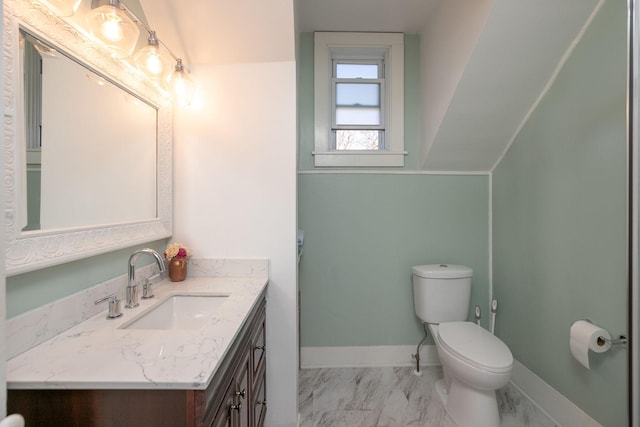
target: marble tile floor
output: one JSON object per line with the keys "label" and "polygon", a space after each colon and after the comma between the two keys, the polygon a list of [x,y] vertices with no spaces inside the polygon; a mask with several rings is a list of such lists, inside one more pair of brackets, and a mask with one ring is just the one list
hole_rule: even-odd
{"label": "marble tile floor", "polygon": [[[456,427],[455,423],[449,418],[435,390],[435,382],[443,375],[440,366],[422,368],[423,376],[414,376],[412,367],[302,369],[299,373],[299,397],[300,427]],[[501,427],[558,427],[514,387],[509,384],[496,393],[501,416]]]}

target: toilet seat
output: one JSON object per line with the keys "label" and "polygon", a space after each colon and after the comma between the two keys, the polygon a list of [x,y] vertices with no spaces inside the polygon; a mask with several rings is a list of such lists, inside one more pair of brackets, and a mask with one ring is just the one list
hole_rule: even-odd
{"label": "toilet seat", "polygon": [[438,339],[442,347],[446,350],[453,356],[478,369],[483,371],[495,373],[506,373],[512,371],[513,357],[508,347],[498,338],[493,335],[483,328],[474,323],[468,322],[446,322],[439,324],[438,330]]}

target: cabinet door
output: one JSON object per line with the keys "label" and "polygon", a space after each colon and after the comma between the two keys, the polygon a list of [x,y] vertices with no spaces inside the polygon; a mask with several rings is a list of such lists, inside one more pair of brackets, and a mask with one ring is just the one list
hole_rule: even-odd
{"label": "cabinet door", "polygon": [[229,411],[228,410],[226,411],[221,411],[216,417],[213,421],[210,427],[233,427],[231,421],[231,415]]}
{"label": "cabinet door", "polygon": [[253,427],[262,427],[264,424],[266,413],[267,404],[266,399],[266,387],[265,374],[263,370],[258,381],[258,383],[253,396]]}
{"label": "cabinet door", "polygon": [[217,413],[213,421],[210,425],[212,427],[249,427],[251,410],[250,400],[249,379],[249,360],[248,353],[243,356],[243,362],[238,368],[225,396],[224,400],[219,408]]}
{"label": "cabinet door", "polygon": [[235,389],[232,382],[232,386],[228,388],[224,399],[215,416],[213,420],[209,425],[209,427],[236,427],[235,420],[232,408],[234,404],[236,396],[235,395]]}
{"label": "cabinet door", "polygon": [[247,352],[243,357],[243,361],[236,374],[235,380],[236,389],[235,394],[236,398],[235,409],[239,427],[249,427],[251,410],[251,406],[250,402],[252,401],[249,378],[250,368],[249,361],[250,363],[249,353]]}

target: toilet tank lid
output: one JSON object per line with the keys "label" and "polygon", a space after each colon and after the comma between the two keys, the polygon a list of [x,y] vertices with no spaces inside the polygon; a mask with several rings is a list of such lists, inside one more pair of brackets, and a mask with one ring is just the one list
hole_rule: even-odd
{"label": "toilet tank lid", "polygon": [[473,272],[471,268],[462,265],[442,264],[432,264],[430,265],[426,265],[414,266],[412,269],[413,274],[425,278],[448,279],[452,279],[472,277]]}

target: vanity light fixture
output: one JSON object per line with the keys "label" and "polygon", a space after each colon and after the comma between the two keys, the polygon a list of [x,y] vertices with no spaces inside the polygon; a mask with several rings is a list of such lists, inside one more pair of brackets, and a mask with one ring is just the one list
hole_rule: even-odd
{"label": "vanity light fixture", "polygon": [[[134,60],[138,68],[153,81],[162,86],[167,85],[166,89],[170,92],[174,103],[179,106],[186,106],[190,105],[195,93],[195,84],[189,76],[189,73],[183,64],[182,59],[177,57],[166,44],[165,44],[156,36],[156,32],[150,29],[127,8],[125,2],[119,2],[123,10],[130,16],[133,21],[149,33],[148,44],[134,55]],[[164,61],[168,61],[160,48],[161,46],[177,62],[172,73],[168,74],[170,63],[165,64]]]}
{"label": "vanity light fixture", "polygon": [[60,16],[65,17],[70,17],[76,13],[82,0],[40,0],[40,2],[44,4],[54,11]]}
{"label": "vanity light fixture", "polygon": [[120,0],[108,0],[108,4],[103,5],[88,12],[86,18],[89,26],[89,30],[93,36],[101,41],[111,52],[114,57],[119,58],[126,58],[130,56],[135,48],[140,34],[140,30],[134,21],[130,17],[125,8],[122,7]]}
{"label": "vanity light fixture", "polygon": [[[156,35],[156,31],[150,30],[121,0],[101,0],[103,4],[88,12],[86,16],[89,31],[93,37],[101,42],[111,53],[113,57],[126,60],[133,54],[139,39],[141,26],[149,35],[146,45],[133,55],[133,61],[139,70],[155,83],[164,88],[171,94],[174,103],[179,106],[185,106],[190,104],[195,93],[195,85],[181,59],[176,56]],[[69,10],[76,11],[82,0],[39,0],[60,16],[70,16],[74,13],[66,14]],[[168,52],[171,58],[177,62],[171,73],[171,60],[164,51]]]}
{"label": "vanity light fixture", "polygon": [[161,51],[159,42],[154,31],[149,31],[148,44],[134,54],[134,60],[138,68],[143,72],[151,79],[157,83],[163,83],[171,69],[171,63],[169,58]]}

